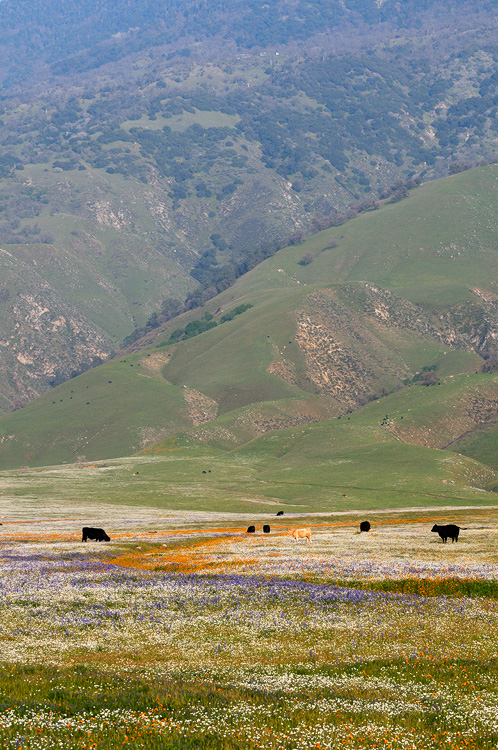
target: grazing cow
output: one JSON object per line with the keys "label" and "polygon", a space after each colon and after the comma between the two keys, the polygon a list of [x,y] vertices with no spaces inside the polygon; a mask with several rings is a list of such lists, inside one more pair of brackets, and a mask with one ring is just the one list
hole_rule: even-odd
{"label": "grazing cow", "polygon": [[311,528],[303,528],[301,529],[290,529],[289,534],[294,538],[297,543],[300,538],[305,538],[311,543]]}
{"label": "grazing cow", "polygon": [[86,542],[87,540],[102,541],[110,542],[110,538],[102,528],[83,527],[82,532],[82,542]]}
{"label": "grazing cow", "polygon": [[247,528],[247,532],[245,533],[255,533],[255,527],[256,526],[252,525]]}
{"label": "grazing cow", "polygon": [[437,532],[441,538],[444,544],[446,543],[448,537],[451,538],[452,542],[457,542],[459,534],[460,528],[459,526],[452,524],[442,526],[435,524],[431,530],[431,532]]}
{"label": "grazing cow", "polygon": [[282,510],[281,510],[277,512],[276,516],[282,516],[284,515],[284,511]]}
{"label": "grazing cow", "polygon": [[266,523],[263,527],[263,532],[266,534],[270,533],[270,526],[267,524]]}
{"label": "grazing cow", "polygon": [[360,532],[367,532],[370,530],[371,526],[369,522],[367,521],[362,521],[360,524]]}

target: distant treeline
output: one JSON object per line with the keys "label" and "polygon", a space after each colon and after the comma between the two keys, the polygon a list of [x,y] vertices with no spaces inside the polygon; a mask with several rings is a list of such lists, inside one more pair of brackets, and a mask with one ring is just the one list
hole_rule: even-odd
{"label": "distant treeline", "polygon": [[[371,0],[314,0],[311,13],[308,0],[296,0],[292,4],[276,2],[261,4],[260,0],[179,0],[46,0],[4,0],[0,5],[0,45],[9,52],[14,44],[17,54],[7,56],[10,79],[20,79],[29,75],[29,63],[33,61],[49,64],[56,75],[92,70],[151,46],[177,43],[176,54],[189,51],[182,39],[200,41],[228,39],[241,48],[266,47],[307,40],[314,35],[348,24],[356,27],[360,24],[376,25],[380,22],[387,22],[394,26],[413,22],[421,12],[415,3],[398,4],[395,0],[386,0],[380,8]],[[435,4],[448,5],[450,0],[425,0],[422,11]],[[406,12],[403,5],[411,6]]]}
{"label": "distant treeline", "polygon": [[[155,329],[183,313],[202,305],[208,300],[224,289],[228,288],[229,282],[222,288],[218,289],[214,286],[202,287],[188,296],[185,302],[169,298],[162,303],[161,310],[152,314],[144,326],[137,329],[123,340],[123,346],[129,346]],[[179,329],[172,334],[172,339],[169,343],[196,335],[217,325],[210,313],[206,312],[202,318],[189,325],[188,329]],[[219,323],[227,322],[248,309],[253,305],[240,305],[240,306],[228,312],[220,319]],[[219,279],[227,282],[232,278],[232,274],[223,275],[221,268]],[[256,254],[250,259],[256,266]]]}

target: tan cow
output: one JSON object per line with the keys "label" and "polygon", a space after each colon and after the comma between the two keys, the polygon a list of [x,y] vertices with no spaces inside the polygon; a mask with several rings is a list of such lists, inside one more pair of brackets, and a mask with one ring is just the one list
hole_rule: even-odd
{"label": "tan cow", "polygon": [[311,543],[311,528],[302,528],[300,529],[290,529],[289,534],[294,538],[297,543],[300,538],[305,538]]}

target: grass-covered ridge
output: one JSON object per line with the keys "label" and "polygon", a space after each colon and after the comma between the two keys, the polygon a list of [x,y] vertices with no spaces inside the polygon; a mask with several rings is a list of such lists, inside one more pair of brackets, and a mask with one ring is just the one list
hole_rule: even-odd
{"label": "grass-covered ridge", "polygon": [[[408,477],[400,483],[410,492],[419,477],[425,491],[443,495],[453,485],[464,488],[468,482],[482,488],[494,480],[494,471],[455,457],[434,454],[426,465],[421,448],[458,450],[459,442],[492,426],[498,412],[495,375],[481,371],[496,355],[491,331],[498,321],[498,305],[493,272],[498,259],[494,248],[498,195],[498,168],[489,166],[416,188],[403,202],[364,214],[342,226],[319,233],[300,246],[284,248],[206,304],[203,311],[189,311],[148,336],[149,348],[137,349],[69,381],[20,410],[0,419],[0,468],[94,461],[146,451],[151,456],[186,451],[185,456],[242,453],[264,456],[262,474],[291,486],[297,476],[305,487],[307,470],[317,483],[330,486],[327,462],[354,462],[356,483],[344,469],[334,473],[337,485],[363,485],[369,475],[380,479],[367,486],[384,489],[390,481],[378,466],[393,460]],[[473,460],[489,463],[489,453],[468,449]],[[313,253],[313,262],[300,266],[303,250]],[[447,468],[461,463],[457,478]],[[294,440],[294,448],[283,447]]]}

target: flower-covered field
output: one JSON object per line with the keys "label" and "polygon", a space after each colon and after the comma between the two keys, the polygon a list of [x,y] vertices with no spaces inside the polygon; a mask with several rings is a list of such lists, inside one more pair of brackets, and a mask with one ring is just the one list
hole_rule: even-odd
{"label": "flower-covered field", "polygon": [[[247,535],[239,518],[181,516],[136,518],[130,514],[105,520],[112,542],[81,544],[80,520],[40,519],[35,522],[4,520],[0,532],[0,747],[13,748],[310,748],[498,748],[498,530],[493,510],[462,510],[450,517],[463,527],[458,544],[445,544],[429,529],[447,516],[413,514],[376,516],[369,534],[359,534],[357,519],[333,517],[280,520],[269,535]],[[304,524],[312,529],[312,543],[290,539],[288,527]]]}

